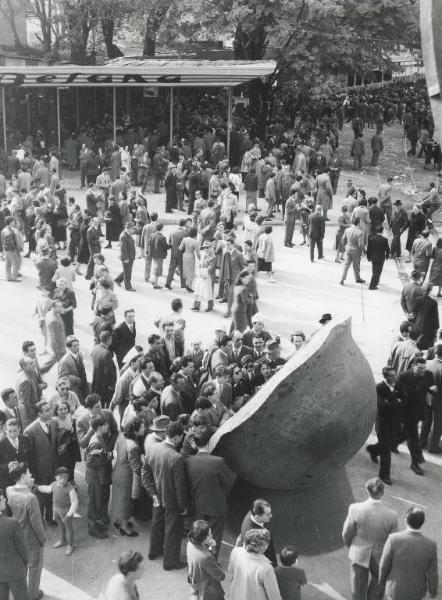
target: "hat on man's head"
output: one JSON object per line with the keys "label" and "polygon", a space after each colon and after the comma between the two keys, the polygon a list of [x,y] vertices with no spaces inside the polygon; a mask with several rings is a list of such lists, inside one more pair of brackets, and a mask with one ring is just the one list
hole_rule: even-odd
{"label": "hat on man's head", "polygon": [[401,206],[402,204],[401,200],[399,199],[395,201],[394,204],[396,206]]}
{"label": "hat on man's head", "polygon": [[273,340],[268,340],[265,345],[265,350],[271,351],[275,350],[279,348],[279,345],[277,341]]}
{"label": "hat on man's head", "polygon": [[138,351],[136,346],[133,346],[126,354],[123,359],[123,364],[128,364],[135,358],[143,354],[141,353]]}
{"label": "hat on man's head", "polygon": [[319,323],[323,324],[327,323],[327,322],[332,320],[332,317],[330,313],[324,313],[319,321]]}
{"label": "hat on man's head", "polygon": [[251,363],[253,363],[253,359],[251,355],[247,354],[248,355],[243,356],[240,361],[241,362],[241,366],[244,367],[248,364]]}
{"label": "hat on man's head", "polygon": [[162,432],[166,431],[167,428],[171,422],[170,418],[166,415],[162,415],[154,418],[151,427],[150,425],[150,430],[155,432]]}
{"label": "hat on man's head", "polygon": [[257,322],[261,322],[264,323],[264,319],[262,314],[260,313],[255,313],[251,318],[251,320],[252,324]]}

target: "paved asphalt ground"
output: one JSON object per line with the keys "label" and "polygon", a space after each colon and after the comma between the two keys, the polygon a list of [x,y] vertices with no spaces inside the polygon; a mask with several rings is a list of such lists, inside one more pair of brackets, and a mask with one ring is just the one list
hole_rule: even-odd
{"label": "paved asphalt ground", "polygon": [[[289,331],[300,328],[310,335],[318,326],[318,319],[323,312],[330,312],[335,317],[351,315],[353,336],[366,355],[377,380],[388,355],[392,340],[403,317],[399,302],[402,281],[410,267],[403,262],[388,261],[385,266],[379,291],[369,291],[367,285],[356,284],[350,272],[345,288],[338,285],[343,265],[334,263],[334,240],[338,201],[331,214],[331,223],[326,227],[325,260],[310,264],[307,246],[300,246],[301,237],[298,230],[295,236],[296,246],[292,249],[283,247],[283,227],[274,227],[276,284],[270,284],[260,276],[258,280],[259,307],[269,328],[280,333],[286,344]],[[56,530],[49,529],[49,542],[45,550],[45,569],[41,586],[49,598],[64,600],[79,600],[98,597],[111,575],[116,572],[116,561],[121,552],[130,548],[139,550],[146,558],[145,572],[139,586],[141,598],[160,600],[181,600],[190,596],[184,572],[163,573],[160,562],[147,562],[149,524],[139,524],[140,536],[131,540],[114,533],[104,543],[87,536],[85,518],[78,520],[77,546],[70,559],[51,547],[56,538]],[[0,299],[3,317],[0,322],[0,387],[14,384],[21,343],[24,339],[33,338],[41,348],[42,344],[32,310],[38,297],[36,272],[32,260],[25,260],[23,266],[24,281],[20,284],[7,284],[0,272]],[[187,324],[186,342],[197,336],[206,344],[211,340],[215,326],[221,323],[229,324],[223,317],[222,304],[211,314],[194,314],[189,310],[193,300],[184,289],[155,290],[143,280],[143,260],[136,260],[133,282],[138,291],[135,295],[117,288],[120,304],[117,317],[121,319],[124,308],[135,307],[139,343],[147,347],[146,336],[154,330],[153,319],[158,315],[167,312],[170,301],[178,296],[183,299]],[[440,499],[442,476],[442,459],[426,455],[425,477],[418,477],[410,471],[408,450],[401,446],[400,454],[393,456],[392,475],[393,485],[387,488],[386,501],[403,517],[407,508],[414,504],[423,506],[427,514],[426,533],[442,543],[442,513]],[[309,582],[303,592],[303,598],[310,600],[349,598],[349,565],[345,548],[334,552],[312,557],[300,557],[299,563],[306,571]],[[80,340],[87,368],[90,374],[91,327],[90,295],[87,282],[80,277],[76,285],[78,307],[75,313],[75,330]],[[348,464],[348,472],[355,500],[365,498],[364,481],[378,472],[362,448]],[[411,172],[420,191],[432,178],[432,174],[422,173],[422,168],[414,163],[409,171],[403,170],[396,194],[406,198],[412,188]],[[346,180],[351,174],[356,184],[361,183],[370,194],[376,190],[378,179],[384,176],[383,172],[369,169],[362,173],[343,172],[337,198],[342,199]],[[396,127],[389,135],[396,140],[396,158],[391,159],[391,166],[405,164],[399,131]],[[69,195],[75,195],[82,203],[84,194],[78,190],[78,178],[68,174],[65,181]],[[118,247],[104,252],[112,274],[119,270]],[[86,515],[85,501],[86,497],[81,463],[77,472],[81,500],[80,513]],[[164,195],[155,196],[149,195],[149,209],[163,213]],[[363,258],[361,274],[364,279],[369,280],[371,265]],[[220,561],[226,566],[230,548],[224,544]],[[56,382],[56,368],[46,376],[50,387]],[[346,131],[344,146],[348,143]]]}

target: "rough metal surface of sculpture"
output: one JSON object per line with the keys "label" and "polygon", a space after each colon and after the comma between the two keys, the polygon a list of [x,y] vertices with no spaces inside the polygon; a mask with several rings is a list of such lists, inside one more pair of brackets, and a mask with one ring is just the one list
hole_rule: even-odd
{"label": "rough metal surface of sculpture", "polygon": [[271,502],[273,510],[273,524],[276,540],[280,544],[295,541],[304,551],[321,552],[340,545],[341,518],[345,513],[352,496],[345,471],[345,465],[365,442],[372,428],[376,409],[375,381],[367,360],[351,336],[351,320],[347,319],[340,322],[332,322],[314,334],[308,344],[291,358],[261,389],[251,400],[216,432],[211,441],[212,451],[224,457],[230,467],[238,474],[239,478],[231,497],[233,520],[232,526],[237,527],[237,518],[246,511],[253,497],[263,497]]}

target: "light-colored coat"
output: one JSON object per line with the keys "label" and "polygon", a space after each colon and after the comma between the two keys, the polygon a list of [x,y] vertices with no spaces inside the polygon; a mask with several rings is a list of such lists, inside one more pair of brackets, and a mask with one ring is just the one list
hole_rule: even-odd
{"label": "light-colored coat", "polygon": [[389,534],[398,531],[398,526],[397,513],[388,507],[382,502],[370,498],[363,502],[351,504],[349,508],[347,517],[344,523],[342,535],[344,542],[349,549],[349,557],[352,563],[368,568],[372,556],[379,562],[385,542]]}
{"label": "light-colored coat", "polygon": [[228,569],[229,578],[231,579],[230,600],[243,600],[247,599],[260,600],[281,600],[281,597],[273,567],[268,558],[262,554],[256,554],[248,553],[244,547],[235,547],[232,551],[230,558]]}

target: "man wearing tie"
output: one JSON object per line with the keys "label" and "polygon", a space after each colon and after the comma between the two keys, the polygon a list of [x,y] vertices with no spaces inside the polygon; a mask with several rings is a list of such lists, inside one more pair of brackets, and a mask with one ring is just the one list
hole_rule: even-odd
{"label": "man wearing tie", "polygon": [[8,419],[15,419],[18,421],[20,433],[22,433],[24,428],[23,425],[25,421],[25,416],[23,408],[19,406],[17,394],[13,388],[5,388],[0,394],[3,401],[4,407],[4,411],[3,411]]}
{"label": "man wearing tie", "polygon": [[42,393],[47,387],[47,383],[43,379],[37,355],[37,351],[36,346],[34,342],[30,340],[23,341],[22,347],[23,357],[31,358],[34,362],[36,380],[39,392],[39,400],[41,399]]}
{"label": "man wearing tie", "polygon": [[89,389],[82,355],[80,351],[80,347],[78,339],[73,335],[67,337],[66,342],[67,351],[65,355],[61,360],[58,367],[58,378],[65,377],[70,381],[70,389],[76,393],[82,404],[89,391]]}
{"label": "man wearing tie", "polygon": [[[56,420],[52,418],[52,411],[50,406],[47,401],[43,400],[37,403],[37,418],[25,429],[24,434],[29,440],[30,448],[30,454],[29,469],[34,478],[37,485],[50,485],[54,480],[55,474],[55,470],[57,466],[57,443],[58,425]],[[56,524],[53,518],[52,503],[52,494],[42,493],[36,492],[42,514],[50,524]]]}
{"label": "man wearing tie", "polygon": [[123,360],[124,358],[131,348],[135,346],[136,340],[135,310],[131,309],[127,309],[124,313],[124,321],[115,327],[113,333],[111,349],[115,354],[119,368],[123,367]]}
{"label": "man wearing tie", "polygon": [[35,375],[35,368],[34,361],[30,358],[25,357],[19,360],[20,370],[15,387],[20,404],[23,409],[22,414],[24,418],[21,426],[25,427],[31,423],[37,416],[36,406],[40,399],[38,387]]}
{"label": "man wearing tie", "polygon": [[0,488],[5,490],[8,486],[13,484],[9,477],[8,464],[15,461],[29,463],[30,457],[30,448],[28,439],[20,433],[18,420],[14,418],[9,418],[6,423],[5,436],[0,442]]}
{"label": "man wearing tie", "polygon": [[233,353],[233,361],[239,366],[241,366],[241,359],[245,356],[249,355],[250,357],[253,353],[253,348],[250,347],[243,344],[243,334],[239,331],[235,331],[232,336],[233,342],[232,355]]}

